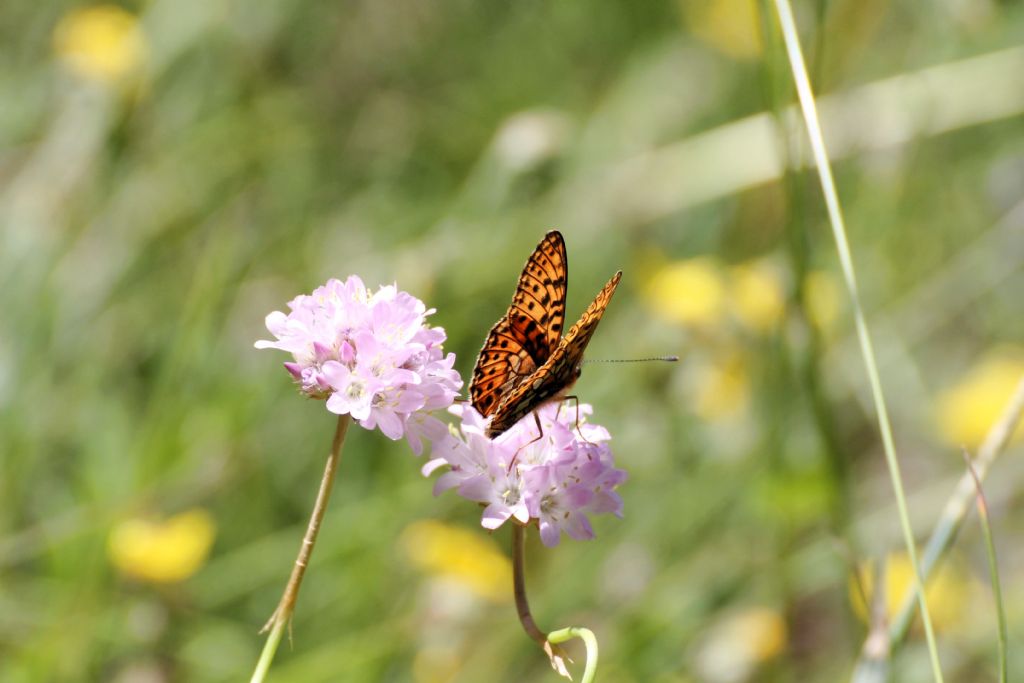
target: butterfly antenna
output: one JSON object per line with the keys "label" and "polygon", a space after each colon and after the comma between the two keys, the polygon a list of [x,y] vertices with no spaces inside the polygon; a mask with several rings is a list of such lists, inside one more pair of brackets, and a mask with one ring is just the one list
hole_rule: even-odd
{"label": "butterfly antenna", "polygon": [[674,355],[670,355],[666,356],[652,357],[636,359],[584,359],[582,363],[621,363],[644,362],[656,361],[675,362],[679,361],[679,357]]}

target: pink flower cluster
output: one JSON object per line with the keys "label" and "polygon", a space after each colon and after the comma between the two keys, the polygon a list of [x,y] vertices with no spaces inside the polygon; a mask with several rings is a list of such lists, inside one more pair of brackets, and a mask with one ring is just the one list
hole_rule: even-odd
{"label": "pink flower cluster", "polygon": [[290,313],[275,311],[267,316],[266,325],[277,341],[256,341],[256,348],[274,348],[291,353],[295,361],[284,364],[307,396],[326,400],[328,410],[337,414],[349,414],[366,429],[378,428],[388,437],[396,440],[404,435],[417,455],[423,452],[422,438],[433,441],[446,438],[447,426],[427,413],[450,406],[463,383],[454,368],[454,354],[443,355],[442,345],[446,338],[444,329],[427,325],[424,319],[435,310],[427,310],[423,302],[393,285],[383,286],[371,294],[360,279],[353,275],[343,282],[333,278],[309,295],[300,295],[289,303]]}
{"label": "pink flower cluster", "polygon": [[446,464],[450,468],[435,482],[434,495],[453,488],[465,498],[485,505],[481,526],[493,530],[512,517],[522,525],[537,519],[542,541],[547,546],[557,545],[562,531],[577,540],[591,539],[594,534],[587,515],[611,512],[621,517],[623,502],[614,489],[627,478],[625,471],[615,468],[611,451],[607,443],[611,436],[605,428],[585,423],[583,418],[592,411],[589,405],[579,404],[580,426],[576,427],[577,408],[575,404],[547,404],[537,411],[544,433],[539,439],[535,420],[526,418],[492,441],[484,435],[486,420],[469,405],[454,405],[448,410],[462,419],[459,435],[449,435],[433,443],[434,458],[423,467],[423,474],[428,475]]}

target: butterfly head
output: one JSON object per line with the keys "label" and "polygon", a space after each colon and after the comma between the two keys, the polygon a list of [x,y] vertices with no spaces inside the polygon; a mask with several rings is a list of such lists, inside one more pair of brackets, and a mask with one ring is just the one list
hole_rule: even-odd
{"label": "butterfly head", "polygon": [[570,391],[578,380],[582,373],[581,360],[572,365],[556,384],[561,387],[548,401],[557,402],[565,400]]}
{"label": "butterfly head", "polygon": [[571,388],[580,377],[582,373],[582,358],[573,366],[566,388],[567,389]]}

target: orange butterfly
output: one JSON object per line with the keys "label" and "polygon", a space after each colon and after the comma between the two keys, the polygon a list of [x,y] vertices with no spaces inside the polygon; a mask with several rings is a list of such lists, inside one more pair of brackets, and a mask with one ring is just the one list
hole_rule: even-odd
{"label": "orange butterfly", "polygon": [[512,303],[507,313],[491,329],[476,362],[469,388],[471,404],[482,416],[491,418],[486,431],[488,437],[493,438],[506,431],[522,418],[549,401],[561,400],[579,377],[583,353],[621,278],[621,270],[609,280],[577,322],[563,337],[567,280],[567,258],[563,236],[553,229],[547,233],[528,260],[519,279]]}

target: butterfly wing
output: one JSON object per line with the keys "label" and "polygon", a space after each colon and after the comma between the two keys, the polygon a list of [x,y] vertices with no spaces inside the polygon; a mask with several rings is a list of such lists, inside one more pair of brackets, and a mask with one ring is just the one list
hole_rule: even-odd
{"label": "butterfly wing", "polygon": [[518,282],[511,306],[506,314],[492,327],[477,359],[469,389],[471,403],[476,410],[485,416],[491,415],[505,396],[548,360],[559,343],[564,322],[565,296],[567,284],[567,259],[563,237],[558,231],[550,231],[538,245],[526,263]]}
{"label": "butterfly wing", "polygon": [[557,349],[561,360],[575,370],[582,360],[582,356],[614,293],[622,276],[622,272],[618,271],[610,279],[591,303],[576,323],[562,339]]}
{"label": "butterfly wing", "polygon": [[578,321],[561,340],[546,362],[506,395],[494,410],[487,429],[487,437],[493,438],[512,427],[515,423],[546,402],[557,399],[573,385],[580,373],[579,367],[585,350],[619,283],[622,274],[620,270],[606,284],[591,303]]}

